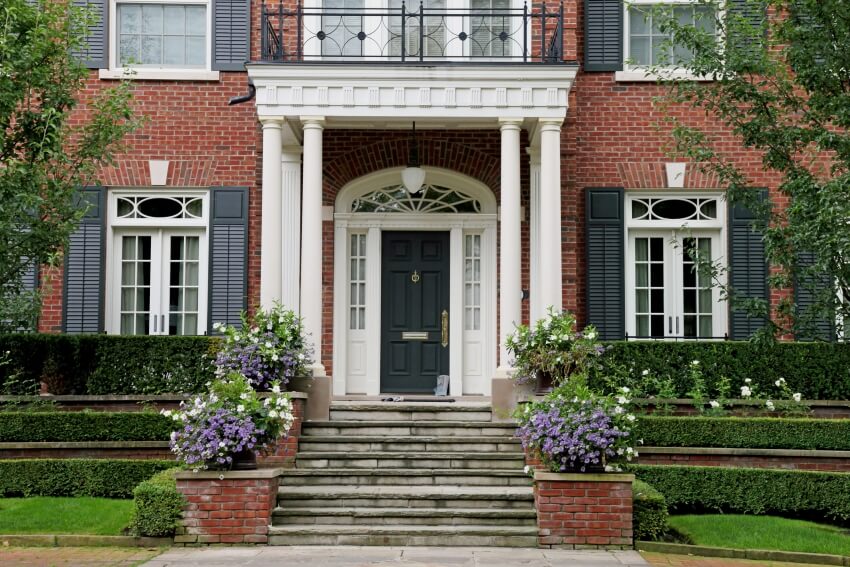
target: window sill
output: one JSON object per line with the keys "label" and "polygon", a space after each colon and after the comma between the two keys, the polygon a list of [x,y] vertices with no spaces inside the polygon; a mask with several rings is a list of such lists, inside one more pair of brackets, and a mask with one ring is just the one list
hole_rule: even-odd
{"label": "window sill", "polygon": [[172,69],[146,69],[118,68],[116,69],[101,69],[99,72],[99,79],[155,80],[198,81],[219,81],[219,72],[195,69],[188,70]]}
{"label": "window sill", "polygon": [[712,82],[714,78],[703,75],[696,75],[687,71],[677,70],[673,70],[663,75],[656,74],[643,69],[628,69],[630,70],[619,71],[615,72],[615,81],[620,82],[645,82],[676,81],[680,80],[687,81]]}

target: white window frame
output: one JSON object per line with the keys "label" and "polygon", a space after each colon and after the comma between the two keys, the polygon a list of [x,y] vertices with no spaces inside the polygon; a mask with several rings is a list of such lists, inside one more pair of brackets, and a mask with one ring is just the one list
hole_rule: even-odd
{"label": "white window frame", "polygon": [[[627,62],[631,59],[630,50],[630,22],[629,11],[632,6],[648,6],[662,4],[697,4],[696,0],[627,0],[623,5],[623,71],[615,71],[615,81],[624,82],[656,82],[660,80],[683,80],[707,82],[714,81],[712,77],[694,74],[687,70],[677,67],[670,67],[662,76],[652,72],[645,66],[631,65]],[[718,17],[722,19],[725,13],[721,10]]]}
{"label": "white window frame", "polygon": [[[203,81],[202,80],[219,80],[219,71],[212,71],[212,18],[213,4],[212,0],[109,0],[107,16],[108,20],[108,42],[109,68],[99,70],[100,79],[175,80]],[[190,4],[206,6],[206,64],[204,68],[194,67],[180,68],[172,67],[132,66],[126,67],[120,66],[118,58],[118,37],[119,33],[118,16],[118,4],[139,4],[182,5]]]}
{"label": "white window frame", "polygon": [[[154,236],[157,241],[164,242],[167,236],[199,236],[198,323],[198,335],[203,335],[208,327],[209,265],[209,231],[210,207],[209,192],[205,190],[190,189],[182,190],[139,190],[117,189],[108,191],[107,202],[107,232],[105,314],[106,330],[107,334],[119,334],[121,330],[120,324],[121,278],[121,240],[123,236],[135,235]],[[179,196],[198,197],[202,199],[202,212],[198,218],[119,218],[117,214],[118,198],[127,196],[154,197],[175,197]],[[151,287],[157,280],[157,273],[162,273],[161,267],[155,269],[154,254],[156,249],[152,248]],[[163,266],[165,261],[160,248],[159,267]],[[151,299],[151,311],[156,307],[153,301],[154,295],[152,290]],[[160,287],[166,287],[159,276]],[[157,325],[157,334],[163,334],[161,330]]]}
{"label": "white window frame", "polygon": [[[674,192],[657,192],[638,191],[626,194],[624,215],[625,219],[625,328],[628,337],[636,337],[635,272],[635,237],[664,237],[665,293],[665,337],[648,340],[697,340],[683,337],[684,326],[681,275],[682,240],[689,237],[712,237],[712,262],[724,264],[727,260],[727,210],[723,193],[694,191]],[[633,220],[631,214],[633,201],[649,198],[678,198],[682,199],[717,198],[716,219],[682,221],[678,220]],[[719,306],[712,313],[713,336],[720,339],[728,334],[728,306],[721,300],[719,286],[713,286],[712,291],[713,304]],[[667,317],[673,317],[673,332],[669,333]],[[722,273],[720,286],[727,285],[727,273]],[[674,319],[679,316],[679,326],[677,331]],[[672,286],[672,290],[667,292],[668,286]]]}

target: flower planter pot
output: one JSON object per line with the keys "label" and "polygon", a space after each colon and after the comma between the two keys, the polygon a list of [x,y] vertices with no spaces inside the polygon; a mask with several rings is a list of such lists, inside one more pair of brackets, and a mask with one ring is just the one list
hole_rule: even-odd
{"label": "flower planter pot", "polygon": [[245,449],[245,450],[235,453],[232,456],[231,470],[253,470],[257,469],[257,460],[256,453],[250,449]]}
{"label": "flower planter pot", "polygon": [[632,483],[635,475],[616,473],[553,473],[537,471],[534,475],[534,490],[538,524],[538,546],[549,548],[576,548],[629,549],[633,547],[632,513]]}
{"label": "flower planter pot", "polygon": [[554,379],[551,373],[546,371],[537,370],[535,374],[536,378],[535,385],[535,394],[545,394],[551,392],[554,387]]}

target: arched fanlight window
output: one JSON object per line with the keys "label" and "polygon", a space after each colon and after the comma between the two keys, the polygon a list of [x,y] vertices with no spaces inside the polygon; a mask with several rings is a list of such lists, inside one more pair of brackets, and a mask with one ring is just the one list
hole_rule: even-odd
{"label": "arched fanlight window", "polygon": [[481,213],[481,203],[469,195],[442,186],[426,184],[417,194],[411,194],[401,185],[395,185],[371,192],[358,198],[353,201],[351,211],[360,213],[387,212],[414,213]]}

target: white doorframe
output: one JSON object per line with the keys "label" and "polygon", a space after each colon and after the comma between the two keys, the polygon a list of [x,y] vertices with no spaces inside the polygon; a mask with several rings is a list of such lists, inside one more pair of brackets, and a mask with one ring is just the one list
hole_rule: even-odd
{"label": "white doorframe", "polygon": [[[351,213],[351,205],[356,198],[366,193],[399,183],[401,168],[393,168],[355,180],[340,191],[334,216],[334,274],[333,387],[334,395],[359,394],[380,395],[380,341],[381,299],[381,232],[385,230],[420,231],[444,231],[450,233],[450,357],[450,392],[454,395],[467,394],[490,395],[491,379],[496,367],[497,348],[496,325],[497,315],[496,292],[496,200],[489,188],[479,182],[458,174],[435,168],[427,168],[427,183],[453,188],[475,197],[481,204],[481,213]],[[464,271],[463,242],[466,234],[481,234],[482,288],[482,340],[480,376],[464,376]],[[349,267],[349,247],[352,234],[366,234],[366,284],[365,329],[350,330]]]}

